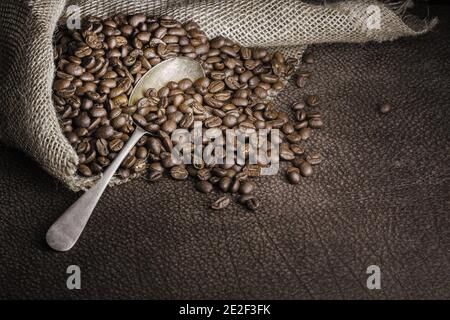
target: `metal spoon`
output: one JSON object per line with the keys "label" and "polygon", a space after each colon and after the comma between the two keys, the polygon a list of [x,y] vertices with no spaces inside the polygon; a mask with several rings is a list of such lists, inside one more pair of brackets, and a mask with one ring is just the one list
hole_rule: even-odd
{"label": "metal spoon", "polygon": [[[147,131],[135,124],[136,127],[134,132],[117,156],[94,186],[87,191],[69,208],[59,217],[49,229],[46,235],[46,240],[49,246],[55,250],[60,251],[67,251],[72,248],[80,236],[88,221],[101,196],[115,172],[133,147]],[[194,81],[205,75],[204,71],[199,63],[189,58],[183,57],[177,57],[160,63],[148,71],[138,82],[131,93],[128,104],[132,105],[136,104],[138,100],[144,96],[144,92],[150,88],[159,89],[170,81],[178,82],[186,77]]]}

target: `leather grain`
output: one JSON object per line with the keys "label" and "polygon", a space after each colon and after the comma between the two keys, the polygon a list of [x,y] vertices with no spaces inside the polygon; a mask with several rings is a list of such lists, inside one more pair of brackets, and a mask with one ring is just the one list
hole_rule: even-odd
{"label": "leather grain", "polygon": [[[195,191],[192,182],[176,182],[166,179],[153,185],[141,180],[107,189],[76,247],[67,253],[54,253],[44,243],[46,228],[79,196],[64,188],[19,151],[1,147],[0,153],[0,298],[60,298],[241,299],[298,299],[359,298],[363,299],[402,298],[413,299],[450,298],[450,218],[449,213],[450,143],[450,65],[449,26],[445,17],[437,31],[414,39],[405,39],[390,43],[357,45],[331,44],[311,47],[316,57],[313,77],[303,93],[292,87],[279,97],[279,104],[287,105],[309,92],[319,93],[326,127],[313,135],[312,144],[326,157],[313,176],[294,186],[288,185],[283,176],[259,178],[257,192],[263,206],[254,214],[235,204],[220,213],[207,209],[217,194],[204,195]],[[66,267],[72,264],[80,265],[82,275],[82,289],[69,291],[66,287]],[[380,265],[382,290],[368,290],[366,268],[371,264]],[[389,101],[394,107],[391,113],[384,115],[377,113],[377,104]]]}

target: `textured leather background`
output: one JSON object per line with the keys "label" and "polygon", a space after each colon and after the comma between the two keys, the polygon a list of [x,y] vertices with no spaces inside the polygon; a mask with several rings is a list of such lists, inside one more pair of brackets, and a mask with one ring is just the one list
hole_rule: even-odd
{"label": "textured leather background", "polygon": [[[146,298],[167,299],[237,298],[260,299],[349,298],[377,299],[386,298],[450,298],[450,168],[450,58],[448,10],[438,9],[443,21],[437,31],[416,39],[406,39],[390,43],[358,45],[335,44],[312,47],[317,60],[313,79],[305,90],[320,94],[326,127],[314,135],[313,142],[326,158],[312,176],[296,186],[288,185],[283,176],[261,178],[257,192],[264,206],[259,212],[251,213],[234,204],[221,213],[207,209],[217,194],[207,196],[195,192],[193,184],[166,180],[153,185],[141,180],[107,190],[76,247],[67,253],[56,253],[45,247],[44,236],[47,228],[79,196],[67,190],[21,153],[4,147],[0,147],[0,298]],[[72,264],[80,265],[82,273],[82,290],[66,290],[66,267]],[[366,268],[373,264],[380,265],[382,273],[382,290],[371,291],[366,288]],[[286,105],[296,100],[303,94],[294,88],[280,97],[279,102]],[[376,105],[388,101],[395,107],[389,115],[379,115]]]}

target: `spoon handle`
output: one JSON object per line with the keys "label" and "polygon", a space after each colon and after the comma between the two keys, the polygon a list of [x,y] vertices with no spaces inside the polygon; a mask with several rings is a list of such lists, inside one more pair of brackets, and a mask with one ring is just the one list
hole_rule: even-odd
{"label": "spoon handle", "polygon": [[46,235],[46,241],[51,248],[57,251],[67,251],[72,248],[80,236],[101,196],[115,172],[133,147],[146,132],[141,127],[136,127],[134,132],[117,156],[94,186],[88,190],[70,207],[57,219],[49,229]]}

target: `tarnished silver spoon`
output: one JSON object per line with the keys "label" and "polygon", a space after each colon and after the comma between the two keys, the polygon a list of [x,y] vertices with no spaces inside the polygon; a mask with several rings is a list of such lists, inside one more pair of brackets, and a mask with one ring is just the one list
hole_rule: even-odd
{"label": "tarnished silver spoon", "polygon": [[[46,234],[46,240],[49,246],[55,250],[60,251],[67,251],[72,248],[79,238],[100,198],[112,177],[130,151],[143,135],[147,134],[148,132],[135,123],[135,131],[117,156],[94,186],[87,191],[55,221]],[[139,99],[143,97],[146,90],[150,88],[160,89],[170,81],[177,82],[185,78],[189,78],[192,82],[205,75],[204,71],[201,65],[196,61],[186,57],[177,57],[160,63],[151,69],[138,81],[131,94],[128,103],[130,106],[136,104]]]}

